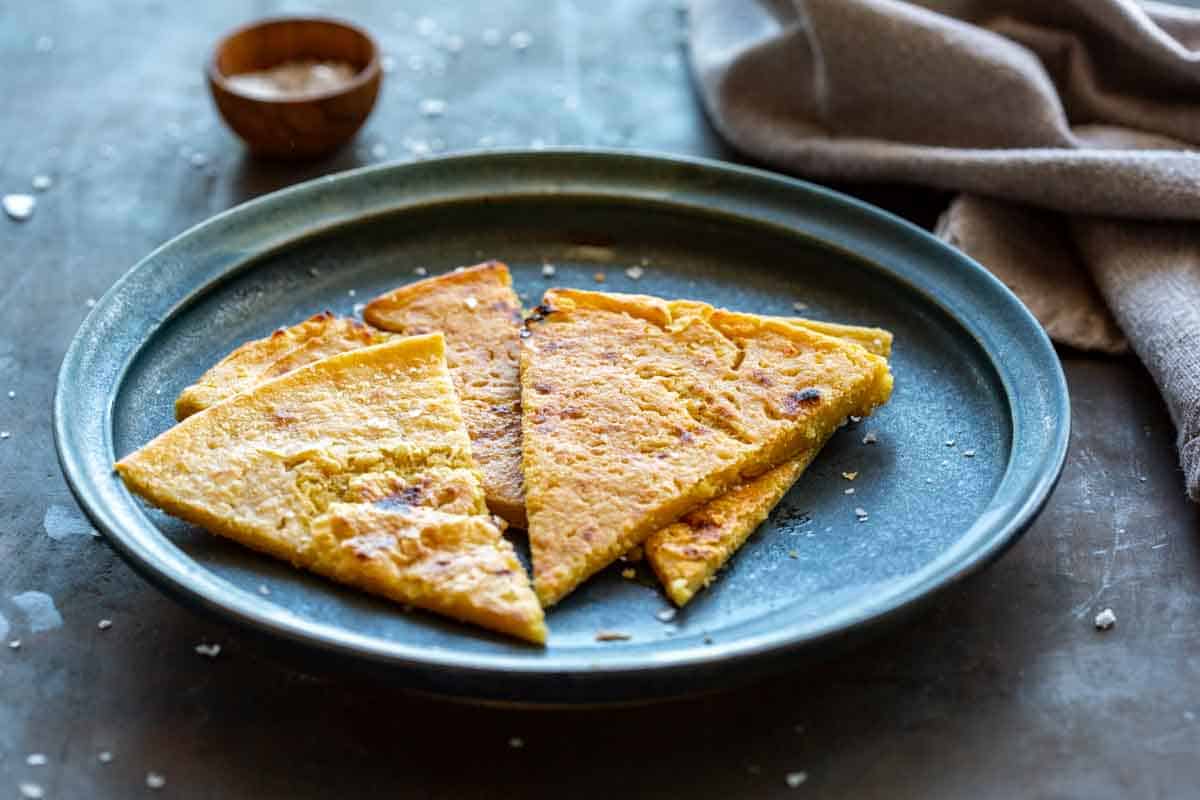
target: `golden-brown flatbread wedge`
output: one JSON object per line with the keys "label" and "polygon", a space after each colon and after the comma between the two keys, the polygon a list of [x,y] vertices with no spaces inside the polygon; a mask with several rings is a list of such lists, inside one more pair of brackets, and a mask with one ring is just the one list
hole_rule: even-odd
{"label": "golden-brown flatbread wedge", "polygon": [[527,575],[494,519],[488,516],[468,516],[418,507],[333,503],[328,512],[314,521],[309,568],[336,580],[385,597],[537,643],[544,643],[546,636],[543,612],[528,583]]}
{"label": "golden-brown flatbread wedge", "polygon": [[184,389],[175,402],[175,419],[180,420],[265,381],[331,355],[383,342],[389,335],[372,329],[354,320],[338,317],[327,311],[294,326],[278,329],[268,337],[247,342],[236,349],[207,371],[192,385]]}
{"label": "golden-brown flatbread wedge", "polygon": [[[480,562],[495,566],[510,546],[497,531],[488,559],[464,558],[461,544],[491,535],[475,522],[418,520],[403,524],[382,515],[348,514],[344,503],[374,503],[382,508],[421,507],[464,518],[486,515],[482,486],[445,358],[444,338],[439,334],[402,338],[341,353],[294,370],[193,415],[116,464],[118,472],[131,490],[173,515],[293,564],[441,613],[463,608],[462,586],[484,587],[489,598],[512,597],[513,607],[502,630],[535,642],[545,639],[540,619],[518,627],[534,597],[524,571],[495,571],[485,580],[478,572]],[[353,575],[354,561],[319,543],[326,534],[362,542],[365,535],[378,543],[399,536],[421,536],[421,559],[445,570],[421,567],[421,574],[439,579],[414,592],[412,570],[387,555],[395,569],[385,569],[379,559],[392,552],[408,552],[402,542],[378,547],[377,557],[359,559],[363,574]],[[489,605],[459,618],[478,623],[503,616]],[[433,553],[441,541],[456,543],[442,557]],[[353,536],[339,536],[347,527],[337,520],[350,520]],[[364,527],[372,518],[381,523],[375,532]]]}
{"label": "golden-brown flatbread wedge", "polygon": [[859,346],[780,320],[720,310],[692,301],[670,302],[651,297],[556,289],[548,292],[522,332],[523,463],[535,588],[544,606],[558,601],[588,577],[682,515],[737,485],[821,444],[850,415],[865,416],[889,398],[892,380],[886,361]]}
{"label": "golden-brown flatbread wedge", "polygon": [[489,508],[514,526],[524,528],[526,523],[520,457],[520,390],[518,369],[520,305],[505,264],[493,261],[409,284],[369,302],[363,316],[373,326],[405,335],[441,331],[447,339],[447,360],[460,398],[476,461],[480,464]]}
{"label": "golden-brown flatbread wedge", "polygon": [[741,484],[683,516],[679,520],[647,537],[644,546],[644,557],[654,571],[668,596],[676,605],[683,606],[708,582],[769,515],[774,506],[783,498],[820,450],[820,445],[805,447],[802,454],[789,460],[751,481]]}
{"label": "golden-brown flatbread wedge", "polygon": [[[798,455],[758,477],[737,486],[683,516],[680,520],[650,535],[644,543],[644,557],[656,574],[670,599],[681,607],[710,582],[720,569],[765,520],[819,452],[824,442],[802,448]],[[860,344],[871,353],[887,358],[891,353],[892,334],[886,330],[819,322],[793,318],[781,320],[786,322]]]}

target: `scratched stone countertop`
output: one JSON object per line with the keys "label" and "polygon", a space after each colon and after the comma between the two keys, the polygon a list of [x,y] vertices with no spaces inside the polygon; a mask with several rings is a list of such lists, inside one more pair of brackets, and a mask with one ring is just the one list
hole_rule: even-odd
{"label": "scratched stone countertop", "polygon": [[[1074,403],[1071,461],[1045,513],[1021,542],[994,567],[946,595],[911,625],[830,664],[725,694],[641,708],[546,712],[474,707],[422,699],[344,674],[306,671],[260,643],[178,606],[137,577],[89,529],[60,476],[51,441],[49,412],[57,366],[90,301],[154,246],[217,212],[296,181],[364,164],[481,147],[581,144],[628,147],[732,159],[703,119],[687,73],[680,9],[656,0],[495,0],[491,2],[172,3],[21,3],[0,7],[0,193],[32,194],[37,204],[26,221],[0,220],[0,472],[0,798],[255,797],[611,797],[1082,797],[1194,797],[1200,782],[1200,555],[1197,507],[1184,501],[1166,412],[1137,362],[1062,353]],[[218,34],[253,17],[312,10],[338,13],[370,28],[389,58],[378,110],[354,144],[330,159],[303,166],[256,163],[218,122],[200,78],[203,60]],[[928,225],[945,198],[897,187],[841,187]],[[1097,632],[1092,619],[1104,607],[1115,610],[1116,627]]]}

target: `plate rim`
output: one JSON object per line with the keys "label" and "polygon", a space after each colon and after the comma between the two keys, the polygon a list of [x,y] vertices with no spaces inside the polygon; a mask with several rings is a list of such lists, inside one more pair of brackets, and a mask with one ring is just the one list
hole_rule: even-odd
{"label": "plate rim", "polygon": [[[84,319],[63,356],[53,403],[53,435],[62,471],[81,508],[125,560],[160,589],[244,627],[329,652],[415,670],[446,669],[477,686],[480,678],[567,676],[594,683],[702,667],[734,667],[779,654],[816,647],[903,614],[988,565],[1015,543],[1046,503],[1065,465],[1071,425],[1069,397],[1062,366],[1044,330],[1011,291],[979,264],[922,229],[882,209],[823,186],[757,168],[677,154],[595,148],[556,147],[539,150],[493,150],[450,155],[417,162],[372,165],[311,180],[250,200],[197,224],[151,251],[117,280]],[[931,568],[949,559],[953,546],[910,577],[907,591],[889,594],[886,603],[860,607],[852,617],[807,633],[803,624],[792,623],[759,635],[649,659],[637,651],[596,664],[579,655],[535,660],[519,655],[428,649],[308,620],[272,604],[269,614],[256,597],[211,597],[203,575],[214,577],[158,533],[168,552],[173,548],[191,566],[167,563],[124,528],[129,525],[151,525],[144,514],[141,523],[109,505],[114,474],[99,475],[85,440],[104,442],[109,466],[115,456],[112,439],[113,405],[126,372],[142,346],[169,319],[212,287],[279,248],[376,214],[393,213],[390,208],[355,209],[263,242],[254,253],[234,253],[226,263],[209,267],[213,280],[199,282],[145,328],[143,338],[107,376],[113,391],[104,397],[102,417],[75,417],[88,390],[81,376],[103,348],[102,327],[120,307],[121,292],[185,246],[233,220],[267,216],[318,200],[321,194],[375,180],[400,186],[415,172],[461,169],[527,169],[546,164],[571,171],[588,162],[580,172],[599,182],[597,165],[611,165],[619,183],[632,163],[653,170],[675,170],[732,184],[741,182],[794,199],[807,200],[831,214],[832,227],[802,228],[793,220],[788,229],[866,262],[905,282],[911,276],[871,254],[871,248],[848,246],[843,238],[877,239],[878,256],[891,245],[931,254],[930,265],[953,263],[956,279],[1000,299],[1006,321],[1035,360],[1021,367],[1043,377],[1036,387],[1049,413],[1042,451],[1023,470],[1022,497],[1005,498],[1005,508],[992,510],[1015,470],[1012,458],[987,508],[963,534],[964,539],[984,523],[986,539],[935,572]],[[1008,393],[1014,450],[1018,445],[1018,434],[1038,421],[1017,419],[1015,390],[978,329],[953,307],[918,289],[964,329],[973,332]],[[698,199],[667,194],[663,201],[695,208]]]}

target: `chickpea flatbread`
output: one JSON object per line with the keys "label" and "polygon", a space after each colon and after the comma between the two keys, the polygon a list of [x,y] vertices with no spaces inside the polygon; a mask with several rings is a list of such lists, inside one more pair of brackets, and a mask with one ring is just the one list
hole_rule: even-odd
{"label": "chickpea flatbread", "polygon": [[208,370],[193,384],[182,391],[175,403],[176,420],[180,420],[267,380],[277,377],[297,368],[335,354],[384,342],[390,335],[372,329],[354,320],[338,317],[327,311],[291,327],[281,328],[264,338],[247,342],[236,349]]}
{"label": "chickpea flatbread", "polygon": [[[127,487],[168,513],[293,564],[395,599],[538,642],[546,638],[541,613],[529,614],[536,602],[523,569],[513,569],[512,548],[488,519],[481,482],[446,361],[442,334],[402,338],[346,352],[295,369],[191,416],[115,465]],[[497,604],[502,599],[510,605],[504,614]]]}
{"label": "chickpea flatbread", "polygon": [[528,527],[534,566],[534,587],[543,605],[552,605],[597,571],[696,507],[821,443],[850,415],[865,416],[889,398],[892,382],[886,360],[857,345],[779,320],[715,309],[702,303],[571,290],[551,290],[525,324],[521,354],[523,459]]}
{"label": "chickpea flatbread", "polygon": [[[658,577],[668,597],[678,606],[684,606],[702,588],[708,585],[719,570],[765,520],[818,454],[824,442],[804,447],[798,455],[758,477],[737,486],[685,515],[676,522],[650,535],[644,543],[644,557]],[[889,356],[893,337],[889,332],[881,329],[821,323],[800,319],[784,319],[783,321],[860,344],[869,351],[885,358]]]}
{"label": "chickpea flatbread", "polygon": [[509,272],[503,263],[493,261],[408,284],[371,301],[364,311],[364,319],[378,328],[408,335],[442,331],[447,340],[447,361],[459,396],[475,457],[480,466],[489,508],[512,525],[522,528],[526,525],[521,467],[521,435],[518,332],[521,318],[520,302],[513,289]]}

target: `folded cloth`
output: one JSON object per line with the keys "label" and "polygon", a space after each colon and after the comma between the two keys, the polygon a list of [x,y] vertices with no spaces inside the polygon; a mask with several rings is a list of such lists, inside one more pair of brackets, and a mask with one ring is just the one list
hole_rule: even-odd
{"label": "folded cloth", "polygon": [[989,267],[1025,300],[1053,338],[1076,348],[1118,353],[1128,345],[1142,359],[1162,393],[1176,426],[1188,495],[1200,502],[1200,224],[1200,12],[1163,3],[1107,0],[690,0],[690,54],[704,101],[714,125],[735,147],[761,161],[809,178],[906,182],[961,192],[944,215],[936,233]]}

